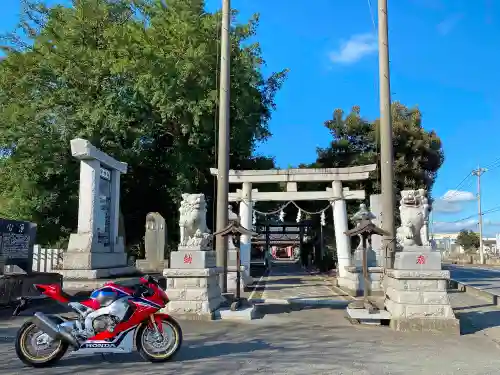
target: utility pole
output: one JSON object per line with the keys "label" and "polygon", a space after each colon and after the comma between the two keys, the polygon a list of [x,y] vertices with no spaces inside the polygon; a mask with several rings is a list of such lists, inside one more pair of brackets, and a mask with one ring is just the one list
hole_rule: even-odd
{"label": "utility pole", "polygon": [[[219,127],[218,131],[217,192],[216,215],[216,231],[222,231],[228,224],[229,165],[230,115],[230,9],[230,0],[222,0],[221,50],[220,69],[219,108]],[[227,293],[227,270],[228,242],[227,238],[220,235],[216,237],[216,260],[217,266],[223,268],[223,272],[220,276],[220,286],[223,293]]]}
{"label": "utility pole", "polygon": [[389,59],[388,25],[387,4],[387,0],[378,0],[378,39],[379,55],[380,119],[380,141],[381,163],[382,222],[383,229],[389,234],[383,237],[383,242],[385,250],[385,268],[392,268],[392,258],[396,248],[395,238],[396,232],[394,215],[395,207],[394,180],[394,173],[393,164],[394,160],[393,149],[393,137],[391,115],[391,103]]}
{"label": "utility pole", "polygon": [[486,168],[480,168],[478,165],[478,169],[472,171],[472,175],[477,175],[477,190],[478,212],[479,237],[480,242],[479,246],[480,256],[480,264],[484,264],[484,258],[483,235],[483,226],[481,200],[481,175],[488,171]]}

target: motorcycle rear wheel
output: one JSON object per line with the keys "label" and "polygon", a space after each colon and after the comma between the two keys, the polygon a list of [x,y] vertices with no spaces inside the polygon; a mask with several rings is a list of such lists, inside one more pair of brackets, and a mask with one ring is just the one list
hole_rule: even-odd
{"label": "motorcycle rear wheel", "polygon": [[[162,320],[163,332],[163,339],[160,343],[157,339],[153,345],[148,343],[149,339],[154,336],[156,332],[147,325],[149,324],[143,324],[138,330],[136,337],[136,346],[139,353],[143,359],[153,363],[169,361],[176,355],[182,344],[183,339],[183,335],[181,327],[174,319],[169,317]],[[152,346],[158,346],[158,351],[153,350]],[[166,349],[162,346],[166,344]]]}
{"label": "motorcycle rear wheel", "polygon": [[36,334],[42,332],[35,324],[30,321],[27,321],[22,325],[17,334],[15,345],[15,350],[18,357],[23,363],[31,367],[39,368],[51,366],[62,358],[68,349],[68,344],[60,340],[54,340],[49,347],[51,349],[48,354],[44,355],[32,354],[29,348],[29,335],[34,332]]}

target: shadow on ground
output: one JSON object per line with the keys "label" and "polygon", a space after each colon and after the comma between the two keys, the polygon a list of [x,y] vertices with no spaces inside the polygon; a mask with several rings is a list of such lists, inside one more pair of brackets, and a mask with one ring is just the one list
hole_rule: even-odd
{"label": "shadow on ground", "polygon": [[489,328],[500,327],[500,310],[497,311],[483,311],[457,312],[457,316],[460,320],[461,335],[473,334],[477,332],[485,330]]}
{"label": "shadow on ground", "polygon": [[[239,342],[210,342],[209,337],[205,337],[201,340],[195,340],[185,343],[174,358],[175,362],[201,361],[209,359],[213,360],[223,356],[234,355],[239,355],[263,350],[278,349],[278,350],[283,348],[272,346],[264,340],[256,339]],[[75,355],[67,357],[57,364],[57,367],[61,367],[80,366],[88,364],[90,360],[94,360],[99,359],[99,363],[120,364],[148,363],[148,365],[156,368],[161,371],[160,368],[164,368],[165,363],[160,363],[156,364],[147,362],[135,351],[131,353],[121,354],[109,354],[85,355],[79,356]],[[220,339],[220,335],[212,338],[213,341]]]}
{"label": "shadow on ground", "polygon": [[339,301],[338,305],[329,306],[327,305],[314,304],[306,305],[298,303],[293,303],[293,299],[290,304],[256,304],[256,319],[263,319],[267,315],[271,315],[290,314],[294,312],[309,310],[341,310],[346,308],[348,301]]}

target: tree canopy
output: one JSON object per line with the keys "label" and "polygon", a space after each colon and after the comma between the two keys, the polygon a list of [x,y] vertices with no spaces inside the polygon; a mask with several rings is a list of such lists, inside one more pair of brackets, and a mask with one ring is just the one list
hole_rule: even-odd
{"label": "tree canopy", "polygon": [[[208,168],[216,165],[216,126],[217,120],[220,13],[207,13],[203,0],[72,0],[72,6],[46,6],[39,2],[29,1],[18,32],[11,35],[3,49],[6,55],[0,63],[0,151],[0,216],[27,219],[39,223],[38,242],[53,245],[76,229],[79,164],[71,156],[69,146],[71,139],[78,137],[87,139],[100,149],[129,164],[128,174],[122,180],[122,207],[129,242],[138,242],[143,235],[145,214],[156,210],[166,217],[170,236],[177,236],[178,201],[182,192],[204,192],[213,202],[214,184]],[[256,14],[247,24],[235,24],[231,30],[231,168],[274,168],[273,159],[254,155],[255,145],[269,137],[268,121],[274,108],[274,96],[285,79],[286,70],[265,77],[261,71],[264,62],[258,44],[248,42],[256,33],[259,18]]]}
{"label": "tree canopy", "polygon": [[[369,180],[363,181],[344,182],[344,186],[354,189],[364,189],[367,197],[372,194],[380,194],[380,163],[379,118],[371,121],[362,117],[360,107],[355,105],[347,115],[342,109],[336,109],[333,113],[332,119],[325,121],[324,126],[329,130],[332,137],[329,146],[317,149],[317,159],[314,163],[301,165],[304,168],[323,168],[346,167],[368,164],[377,164],[377,170],[371,174]],[[402,189],[414,189],[425,188],[430,196],[438,171],[444,160],[444,154],[441,141],[435,131],[423,129],[421,113],[418,108],[409,108],[396,101],[392,105],[392,116],[394,151],[395,189],[398,196]],[[309,190],[324,190],[328,184],[320,183],[309,183],[305,188]],[[325,203],[309,202],[303,206],[310,210],[315,211],[324,207]],[[359,209],[359,202],[347,201],[349,216]],[[331,210],[326,210],[327,221],[332,221]],[[399,219],[399,210],[396,204],[395,216]],[[319,217],[314,219],[319,222]]]}
{"label": "tree canopy", "polygon": [[480,238],[478,233],[474,232],[471,230],[461,230],[457,237],[456,242],[457,244],[467,251],[473,250],[477,250],[479,248],[480,244]]}
{"label": "tree canopy", "polygon": [[[178,232],[178,204],[182,192],[203,192],[209,201],[208,226],[212,226],[215,182],[208,169],[216,165],[220,13],[206,12],[204,0],[72,0],[72,6],[46,6],[34,0],[28,0],[19,30],[8,37],[3,48],[5,55],[0,62],[0,217],[30,220],[39,224],[38,242],[47,245],[61,245],[76,227],[78,201],[78,163],[70,154],[70,140],[77,137],[85,138],[99,148],[130,166],[122,181],[121,202],[128,244],[138,244],[144,234],[144,222],[147,212],[156,211],[166,218],[170,242],[175,243]],[[258,43],[254,42],[259,20],[256,14],[245,24],[231,23],[231,103],[230,168],[235,169],[274,169],[273,158],[254,154],[256,145],[272,136],[267,125],[275,107],[274,97],[286,78],[286,69],[264,77],[261,67],[265,64]],[[404,188],[425,188],[430,192],[443,159],[442,143],[436,133],[423,129],[420,110],[394,103],[392,107],[397,192]],[[337,109],[325,124],[332,136],[330,146],[317,150],[317,162],[301,167],[345,167],[379,162],[378,120],[369,121],[361,117],[360,107],[354,107],[349,114]],[[364,189],[368,195],[381,192],[378,169],[368,180],[345,184],[352,189]],[[318,211],[328,202],[298,202],[305,210]],[[300,189],[325,190],[326,184],[310,183]],[[276,190],[278,185],[258,185],[259,191]],[[287,210],[295,219],[296,209],[290,204]],[[348,208],[351,213],[359,207],[350,201]],[[327,221],[331,223],[331,210],[326,210]],[[320,223],[318,215],[310,217]]]}

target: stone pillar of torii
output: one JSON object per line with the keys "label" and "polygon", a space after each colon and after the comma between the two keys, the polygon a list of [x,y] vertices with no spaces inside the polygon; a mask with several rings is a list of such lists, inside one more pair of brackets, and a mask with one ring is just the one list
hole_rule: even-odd
{"label": "stone pillar of torii", "polygon": [[[376,164],[344,168],[303,169],[267,170],[229,170],[229,183],[243,185],[234,193],[229,193],[229,202],[239,202],[239,212],[241,224],[244,228],[252,230],[253,205],[259,201],[286,201],[321,200],[331,202],[333,214],[339,272],[338,277],[339,285],[342,285],[342,279],[346,273],[345,267],[351,266],[351,254],[350,239],[345,233],[348,229],[348,221],[346,205],[346,199],[365,200],[365,190],[350,190],[342,186],[343,181],[365,180],[369,178],[369,173],[376,170]],[[245,268],[245,272],[249,272],[250,262],[251,239],[246,236],[241,236],[241,261]],[[332,186],[324,191],[298,191],[297,182],[331,182]],[[276,192],[259,192],[258,189],[253,189],[253,184],[264,183],[277,183],[275,182],[286,183],[286,191]],[[211,168],[211,174],[217,177],[217,168]]]}

